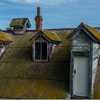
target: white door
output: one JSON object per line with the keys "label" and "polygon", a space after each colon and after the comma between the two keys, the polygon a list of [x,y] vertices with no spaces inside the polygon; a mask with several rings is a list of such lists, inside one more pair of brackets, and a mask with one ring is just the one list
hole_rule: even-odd
{"label": "white door", "polygon": [[73,95],[76,96],[80,96],[87,97],[88,95],[88,75],[89,71],[88,73],[89,61],[89,57],[76,56],[74,57],[74,61],[73,76]]}

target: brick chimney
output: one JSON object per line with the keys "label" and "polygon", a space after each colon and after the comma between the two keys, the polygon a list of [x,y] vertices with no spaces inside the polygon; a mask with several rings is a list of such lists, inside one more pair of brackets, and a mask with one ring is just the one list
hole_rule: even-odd
{"label": "brick chimney", "polygon": [[36,31],[40,30],[41,28],[42,30],[42,21],[43,19],[41,15],[40,17],[40,7],[37,7],[37,16],[35,17],[36,25]]}

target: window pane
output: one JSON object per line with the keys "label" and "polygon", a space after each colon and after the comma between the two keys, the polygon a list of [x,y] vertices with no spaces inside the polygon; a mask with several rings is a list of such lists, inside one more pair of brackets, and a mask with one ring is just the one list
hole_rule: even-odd
{"label": "window pane", "polygon": [[46,42],[42,42],[42,60],[47,60],[47,43]]}
{"label": "window pane", "polygon": [[37,42],[35,44],[35,60],[40,60],[40,44],[41,43]]}

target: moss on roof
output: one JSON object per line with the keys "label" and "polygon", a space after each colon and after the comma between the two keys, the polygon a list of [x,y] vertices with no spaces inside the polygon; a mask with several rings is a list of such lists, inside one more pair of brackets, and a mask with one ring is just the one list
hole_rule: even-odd
{"label": "moss on roof", "polygon": [[95,38],[96,36],[96,39],[100,40],[100,33],[95,29],[83,23],[80,24],[83,25],[87,30],[88,28],[88,32],[89,30]]}
{"label": "moss on roof", "polygon": [[95,85],[93,97],[93,99],[100,99],[100,81],[98,82],[96,82]]}
{"label": "moss on roof", "polygon": [[51,32],[47,30],[41,30],[47,37],[53,41],[56,41],[61,42],[60,38],[58,38],[58,35],[57,37],[56,33]]}
{"label": "moss on roof", "polygon": [[[48,98],[54,99],[59,98],[57,99],[62,99],[62,97],[65,98],[67,97],[65,85],[65,84],[66,83],[61,81],[61,82],[46,80],[31,80],[23,79],[23,80],[21,79],[17,80],[19,79],[0,79],[1,80],[0,83],[0,84],[4,83],[2,88],[2,85],[0,87],[1,93],[0,91],[0,96],[2,96],[2,98],[6,95],[7,98],[22,98],[23,95],[23,99],[43,99],[45,98],[50,99]],[[6,89],[7,90],[3,89],[3,88],[4,86]],[[65,88],[64,90],[62,89]],[[12,84],[14,85],[11,85]]]}
{"label": "moss on roof", "polygon": [[[65,32],[67,33],[61,32],[63,33],[57,33],[57,34],[62,41],[61,45],[60,46],[56,51],[53,56],[51,61],[46,63],[36,63],[32,62],[32,45],[29,39],[35,35],[32,33],[26,33],[22,35],[13,35],[13,43],[11,47],[9,48],[1,59],[0,62],[0,97],[5,98],[26,98],[45,99],[64,99],[68,97],[68,85],[69,81],[68,80],[69,76],[68,71],[69,73],[69,52],[70,44],[68,40],[66,40],[66,36],[70,33]],[[59,54],[60,51],[60,56]]]}
{"label": "moss on roof", "polygon": [[12,38],[10,34],[0,31],[0,41],[8,41],[8,42],[12,41]]}

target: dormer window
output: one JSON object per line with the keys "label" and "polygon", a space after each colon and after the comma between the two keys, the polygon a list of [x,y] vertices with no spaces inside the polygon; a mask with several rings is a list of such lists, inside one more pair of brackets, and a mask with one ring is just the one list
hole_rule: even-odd
{"label": "dormer window", "polygon": [[42,62],[50,61],[50,59],[51,59],[54,52],[57,46],[57,44],[58,46],[60,42],[61,44],[61,41],[58,36],[54,33],[51,32],[47,30],[39,30],[36,34],[36,35],[31,38],[32,46],[33,46],[32,51],[32,55],[33,61],[41,61],[39,62],[43,61]]}
{"label": "dormer window", "polygon": [[35,47],[35,53],[34,51],[35,57],[34,55],[35,59],[34,57],[35,61],[48,61],[48,42],[43,41],[39,42],[40,41],[36,42],[35,43],[34,47],[35,45],[34,49]]}

